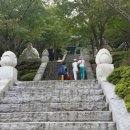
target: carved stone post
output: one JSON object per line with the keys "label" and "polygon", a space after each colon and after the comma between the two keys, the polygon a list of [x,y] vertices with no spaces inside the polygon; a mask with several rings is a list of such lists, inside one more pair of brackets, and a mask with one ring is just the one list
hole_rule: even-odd
{"label": "carved stone post", "polygon": [[99,85],[102,81],[106,81],[108,77],[112,72],[114,69],[114,65],[112,63],[112,57],[110,53],[107,49],[100,49],[96,56],[96,62],[97,66],[96,71],[96,76],[99,83]]}
{"label": "carved stone post", "polygon": [[43,63],[48,62],[49,62],[49,54],[47,49],[45,49],[42,53],[42,58],[41,59],[42,63],[45,62]]}
{"label": "carved stone post", "polygon": [[14,84],[17,80],[17,69],[16,71],[15,67],[17,64],[17,59],[16,55],[12,52],[10,51],[8,51],[4,53],[1,58],[0,65],[1,63],[0,72],[0,79],[6,79],[11,80],[11,83]]}

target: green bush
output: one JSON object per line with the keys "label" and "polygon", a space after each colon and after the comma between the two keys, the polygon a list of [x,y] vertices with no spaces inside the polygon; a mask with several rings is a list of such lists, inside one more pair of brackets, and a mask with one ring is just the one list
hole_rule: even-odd
{"label": "green bush", "polygon": [[36,71],[34,71],[29,73],[28,73],[22,76],[21,76],[20,80],[23,81],[32,81],[36,73]]}
{"label": "green bush", "polygon": [[[28,81],[33,80],[34,76],[35,76],[36,72],[38,69],[41,63],[40,61],[29,61],[31,62],[27,61],[23,61],[23,62],[18,63],[17,67],[16,67],[18,71],[18,79],[24,81]],[[30,79],[29,77],[30,75]]]}
{"label": "green bush", "polygon": [[130,112],[130,102],[126,102],[126,107],[129,112]]}
{"label": "green bush", "polygon": [[[130,94],[127,93],[127,94],[124,99],[125,101],[126,102],[130,102]],[[129,91],[130,93],[130,88]]]}
{"label": "green bush", "polygon": [[109,81],[114,84],[116,85],[121,79],[121,72],[123,71],[124,67],[118,67],[120,68],[116,68],[111,74],[108,78],[108,82]]}
{"label": "green bush", "polygon": [[116,94],[117,94],[122,98],[124,98],[126,94],[127,90],[127,86],[125,84],[121,83],[120,83],[116,85],[115,90]]}
{"label": "green bush", "polygon": [[130,51],[118,51],[120,52],[115,52],[113,55],[113,63],[115,67],[119,67],[121,65],[126,65],[128,64],[124,64],[123,61],[123,60],[128,58],[129,56],[130,58]]}
{"label": "green bush", "polygon": [[118,95],[125,100],[126,104],[126,107],[129,112],[130,112],[130,67],[122,66],[123,67],[116,68],[113,72],[108,78],[109,81],[116,85],[115,90],[116,94]]}

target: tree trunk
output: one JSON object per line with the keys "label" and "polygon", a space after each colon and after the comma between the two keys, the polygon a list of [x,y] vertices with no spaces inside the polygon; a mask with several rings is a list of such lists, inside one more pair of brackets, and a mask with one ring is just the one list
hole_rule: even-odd
{"label": "tree trunk", "polygon": [[91,26],[92,31],[95,42],[96,46],[99,51],[100,47],[100,46],[97,34],[96,30],[94,26]]}

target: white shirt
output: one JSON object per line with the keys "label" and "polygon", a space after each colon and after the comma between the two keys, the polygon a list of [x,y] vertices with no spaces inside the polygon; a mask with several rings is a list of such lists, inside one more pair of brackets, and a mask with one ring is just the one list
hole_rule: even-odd
{"label": "white shirt", "polygon": [[78,63],[77,62],[73,62],[72,64],[73,68],[73,71],[78,71]]}
{"label": "white shirt", "polygon": [[80,60],[78,61],[79,67],[84,67],[85,65],[85,61],[84,60]]}

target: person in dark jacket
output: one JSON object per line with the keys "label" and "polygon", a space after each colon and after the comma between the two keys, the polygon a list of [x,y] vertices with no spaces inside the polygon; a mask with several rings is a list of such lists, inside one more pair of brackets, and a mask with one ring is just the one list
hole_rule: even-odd
{"label": "person in dark jacket", "polygon": [[51,61],[55,60],[54,59],[54,50],[52,46],[51,45],[49,49],[48,47],[49,59]]}

